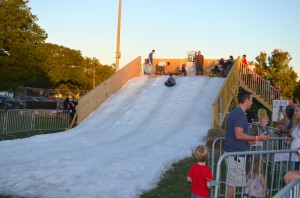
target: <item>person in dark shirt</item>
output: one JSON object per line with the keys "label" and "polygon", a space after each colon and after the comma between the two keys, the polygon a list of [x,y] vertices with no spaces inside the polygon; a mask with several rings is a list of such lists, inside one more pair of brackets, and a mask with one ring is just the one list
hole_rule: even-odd
{"label": "person in dark shirt", "polygon": [[[252,102],[252,93],[245,91],[240,91],[238,94],[238,101],[239,105],[234,109],[230,113],[227,118],[226,123],[225,149],[224,147],[225,152],[239,152],[248,151],[248,144],[254,144],[258,141],[265,141],[269,139],[269,137],[265,132],[261,134],[256,136],[252,136],[248,134],[248,123],[247,118],[245,114],[246,110],[251,108]],[[244,176],[245,168],[245,156],[241,155],[236,156],[230,156],[226,158],[227,174],[227,198],[233,198],[235,189],[237,187],[245,185],[245,174]]]}
{"label": "person in dark shirt", "polygon": [[68,106],[69,102],[70,102],[68,97],[67,96],[63,103],[63,106],[64,110],[68,110]]}
{"label": "person in dark shirt", "polygon": [[170,87],[176,85],[176,83],[175,79],[174,79],[172,74],[170,74],[168,79],[165,83],[166,86]]}
{"label": "person in dark shirt", "polygon": [[203,69],[204,57],[201,53],[201,51],[198,51],[198,54],[195,59],[196,65],[196,75],[203,75]]}
{"label": "person in dark shirt", "polygon": [[220,76],[221,72],[221,71],[218,66],[215,66],[214,69],[211,70],[209,76],[213,77],[217,77]]}

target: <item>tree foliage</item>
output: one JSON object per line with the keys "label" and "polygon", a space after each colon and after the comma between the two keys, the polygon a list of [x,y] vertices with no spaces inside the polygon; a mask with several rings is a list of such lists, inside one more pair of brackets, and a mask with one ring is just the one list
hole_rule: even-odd
{"label": "tree foliage", "polygon": [[47,37],[46,32],[36,24],[37,17],[30,12],[30,8],[27,6],[28,0],[5,0],[0,3],[0,52],[0,90],[13,90],[22,85],[33,85],[39,83],[40,78],[46,75],[39,67],[40,60],[38,55],[39,53],[39,44],[43,43]]}
{"label": "tree foliage", "polygon": [[265,70],[270,76],[273,84],[276,82],[281,86],[281,90],[284,95],[288,97],[293,96],[294,93],[298,84],[297,79],[298,78],[297,74],[293,69],[293,67],[289,65],[290,60],[292,59],[289,53],[278,49],[274,49],[271,55],[269,57],[265,52],[261,52],[259,56],[256,57],[256,61],[257,61],[256,65],[257,71],[258,74],[262,75]]}
{"label": "tree foliage", "polygon": [[8,91],[14,91],[20,86],[28,87],[51,88],[74,89],[91,89],[93,83],[91,74],[92,68],[95,68],[96,80],[96,85],[106,79],[114,73],[114,69],[106,65],[101,65],[98,59],[84,58],[79,50],[75,50],[54,44],[46,43],[47,34],[36,22],[38,17],[31,13],[30,9],[27,5],[29,0],[5,0],[0,2],[0,90]]}

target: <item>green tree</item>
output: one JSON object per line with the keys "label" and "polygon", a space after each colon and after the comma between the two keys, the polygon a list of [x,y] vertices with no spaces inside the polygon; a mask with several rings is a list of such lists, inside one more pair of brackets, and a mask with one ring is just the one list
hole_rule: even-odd
{"label": "green tree", "polygon": [[36,24],[37,17],[31,13],[30,9],[27,5],[29,0],[5,0],[0,3],[0,81],[0,90],[6,90],[13,91],[19,86],[28,86],[40,84],[41,85],[46,85],[47,83],[46,73],[39,67],[41,56],[39,56],[40,50],[39,45],[44,42],[47,37],[46,32]]}
{"label": "green tree", "polygon": [[256,67],[256,71],[259,75],[263,75],[263,72],[267,69],[268,69],[266,61],[267,61],[267,54],[265,52],[261,52],[260,55],[255,58],[257,62],[255,65]]}
{"label": "green tree", "polygon": [[42,53],[45,58],[43,63],[41,64],[44,70],[47,74],[50,80],[50,88],[71,89],[89,89],[90,85],[88,76],[79,68],[83,66],[84,60],[80,51],[71,49],[63,46],[56,45],[56,44],[47,43],[42,45]]}
{"label": "green tree", "polygon": [[294,92],[293,97],[296,98],[300,99],[300,81],[298,81],[297,84],[296,88]]}
{"label": "green tree", "polygon": [[[84,66],[87,70],[85,71],[91,71],[89,72],[87,72],[90,78],[92,79],[94,74],[92,73],[95,71],[95,81],[96,86],[107,79],[112,75],[115,73],[115,69],[111,66],[106,65],[102,65],[97,58],[93,57],[92,59],[87,57],[85,57],[85,61]],[[92,70],[93,72],[91,72]],[[95,70],[94,69],[95,67]]]}
{"label": "green tree", "polygon": [[282,92],[284,95],[288,97],[293,96],[293,94],[296,88],[297,84],[297,78],[298,78],[297,74],[293,69],[293,67],[289,65],[290,60],[292,59],[289,53],[278,49],[275,49],[269,57],[268,59],[269,65],[269,70],[272,80],[273,83],[278,82],[278,83],[281,87]]}
{"label": "green tree", "polygon": [[298,85],[297,80],[297,74],[293,69],[293,67],[289,65],[290,60],[292,59],[289,53],[278,49],[274,49],[270,57],[265,52],[261,52],[259,56],[256,57],[256,61],[257,61],[256,65],[258,74],[262,75],[264,71],[268,71],[266,72],[270,75],[273,85],[276,81],[281,87],[281,90],[283,94],[287,97],[293,96],[295,90],[297,85]]}
{"label": "green tree", "polygon": [[65,89],[82,90],[90,90],[93,86],[94,72],[95,70],[95,77],[96,85],[102,82],[109,77],[114,73],[114,69],[112,67],[105,65],[106,66],[101,65],[98,59],[94,58],[83,57],[79,50],[75,50],[62,46],[54,44],[47,43],[42,45],[42,52],[44,57],[46,57],[44,62],[41,64],[44,70],[47,74],[50,81],[50,87],[54,89],[55,88]]}

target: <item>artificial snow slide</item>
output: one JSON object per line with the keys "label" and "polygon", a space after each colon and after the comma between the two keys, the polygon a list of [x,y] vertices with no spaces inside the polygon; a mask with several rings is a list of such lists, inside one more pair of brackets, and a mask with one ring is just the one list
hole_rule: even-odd
{"label": "artificial snow slide", "polygon": [[115,198],[119,197],[126,198],[133,198],[138,197],[145,191],[155,188],[163,173],[170,168],[172,164],[190,156],[193,148],[201,144],[206,144],[202,140],[211,126],[211,114],[212,104],[221,87],[225,80],[224,78],[210,78],[206,76],[198,76],[176,77],[176,86],[170,89],[163,84],[169,76],[150,77],[146,75],[129,80],[118,92],[109,98],[94,112],[77,127],[65,132],[35,136],[24,139],[4,141],[0,141],[0,194],[29,198],[35,197],[42,198]]}

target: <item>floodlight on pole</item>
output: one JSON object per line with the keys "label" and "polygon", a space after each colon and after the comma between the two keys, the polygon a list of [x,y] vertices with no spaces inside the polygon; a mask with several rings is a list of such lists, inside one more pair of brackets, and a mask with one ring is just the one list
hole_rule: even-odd
{"label": "floodlight on pole", "polygon": [[119,69],[119,59],[121,58],[120,45],[120,35],[121,19],[121,14],[122,0],[119,0],[118,18],[117,36],[116,52],[116,66],[115,71],[117,72]]}

